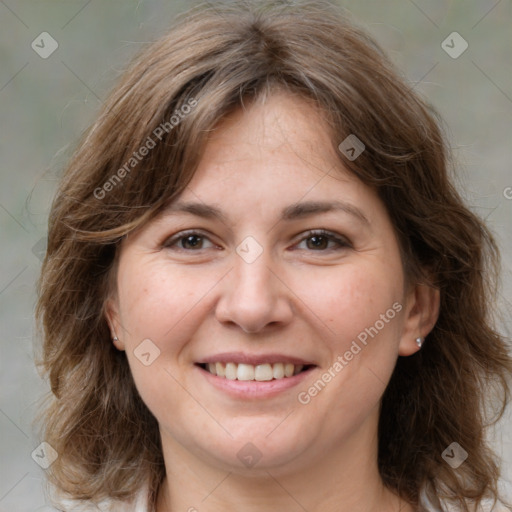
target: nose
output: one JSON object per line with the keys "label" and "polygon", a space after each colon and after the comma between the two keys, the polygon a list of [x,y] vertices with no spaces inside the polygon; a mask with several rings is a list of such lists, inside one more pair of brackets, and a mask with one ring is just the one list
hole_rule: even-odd
{"label": "nose", "polygon": [[291,292],[279,277],[279,271],[269,258],[265,258],[263,254],[254,262],[248,263],[235,254],[235,267],[226,277],[223,281],[222,295],[217,303],[215,314],[218,321],[224,324],[236,325],[247,333],[258,333],[270,326],[283,326],[289,323],[293,316],[293,310],[291,302]]}

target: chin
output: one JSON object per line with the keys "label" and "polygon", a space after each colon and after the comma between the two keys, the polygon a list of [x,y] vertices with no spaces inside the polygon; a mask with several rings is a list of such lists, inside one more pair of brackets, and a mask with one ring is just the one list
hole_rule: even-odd
{"label": "chin", "polygon": [[239,421],[236,429],[229,429],[234,438],[224,436],[215,443],[215,449],[211,451],[211,446],[203,446],[204,450],[209,452],[214,459],[227,470],[245,474],[257,474],[261,471],[267,470],[284,469],[288,465],[294,463],[298,457],[305,452],[314,444],[314,436],[309,439],[304,434],[304,429],[291,423],[285,424],[290,420],[284,414],[277,422],[274,416],[270,422],[268,418],[257,419],[249,417],[244,421]]}

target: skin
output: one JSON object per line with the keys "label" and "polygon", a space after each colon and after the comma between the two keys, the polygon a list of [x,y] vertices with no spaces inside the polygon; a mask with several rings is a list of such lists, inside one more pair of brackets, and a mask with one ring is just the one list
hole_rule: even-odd
{"label": "skin", "polygon": [[[424,286],[405,283],[397,239],[387,211],[375,192],[348,172],[330,143],[330,133],[312,104],[286,93],[276,92],[223,119],[210,138],[200,166],[179,201],[196,202],[221,208],[224,218],[204,218],[195,214],[175,211],[156,218],[123,241],[118,268],[116,294],[107,300],[107,315],[118,350],[124,350],[140,395],[159,422],[167,475],[158,497],[157,511],[262,511],[385,512],[414,510],[384,487],[377,468],[377,430],[380,400],[399,356],[409,356],[419,349],[414,339],[427,336],[438,316],[439,292]],[[232,351],[254,354],[278,353],[300,357],[317,365],[300,384],[272,397],[256,399],[232,397],[212,386],[195,364],[210,355]],[[308,390],[350,347],[353,340],[397,303],[403,307],[308,404],[299,403],[297,394]],[[341,201],[359,209],[369,223],[343,211],[317,213],[290,220],[281,219],[281,210],[301,201]],[[247,263],[235,250],[248,235],[255,239],[263,252],[253,263]],[[161,352],[149,366],[142,364],[133,352],[148,337]],[[253,467],[246,467],[236,455],[249,441],[262,456]],[[320,228],[342,239],[342,244],[308,233]],[[184,230],[196,230],[201,238],[186,239]]]}

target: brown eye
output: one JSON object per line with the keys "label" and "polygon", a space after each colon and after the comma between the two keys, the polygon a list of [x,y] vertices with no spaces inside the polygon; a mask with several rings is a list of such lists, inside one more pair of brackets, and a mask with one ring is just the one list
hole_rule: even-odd
{"label": "brown eye", "polygon": [[181,232],[166,240],[162,245],[163,248],[174,250],[193,251],[197,251],[214,247],[214,245],[207,236],[197,232]]}
{"label": "brown eye", "polygon": [[322,235],[318,236],[319,235],[315,235],[308,238],[306,243],[308,248],[311,249],[315,250],[322,249],[327,249],[329,245],[329,239],[326,237]]}
{"label": "brown eye", "polygon": [[345,249],[352,246],[351,245],[348,240],[343,237],[337,235],[326,231],[317,231],[319,232],[311,231],[298,244],[298,249],[303,249],[320,252],[324,251]]}
{"label": "brown eye", "polygon": [[184,249],[195,249],[202,248],[203,242],[203,237],[198,235],[190,235],[180,238],[179,240],[179,245]]}

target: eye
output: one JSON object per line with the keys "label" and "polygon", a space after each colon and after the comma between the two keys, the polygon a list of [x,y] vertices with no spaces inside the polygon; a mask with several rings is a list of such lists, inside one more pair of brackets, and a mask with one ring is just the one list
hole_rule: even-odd
{"label": "eye", "polygon": [[305,250],[322,251],[340,249],[346,248],[351,246],[347,240],[332,233],[324,230],[320,230],[316,231],[311,231],[297,244],[297,248],[304,249],[304,247],[299,247],[305,242]]}
{"label": "eye", "polygon": [[215,246],[209,239],[209,238],[201,233],[194,231],[187,232],[178,233],[170,238],[165,240],[161,247],[171,249],[175,248],[179,250],[190,251],[197,251],[203,249],[210,248]]}
{"label": "eye", "polygon": [[[323,230],[315,230],[307,233],[307,236],[303,237],[295,247],[299,249],[320,252],[346,248],[351,246],[347,239],[330,232]],[[191,252],[216,247],[216,245],[203,233],[196,231],[187,231],[178,233],[167,239],[162,244],[162,248]]]}

